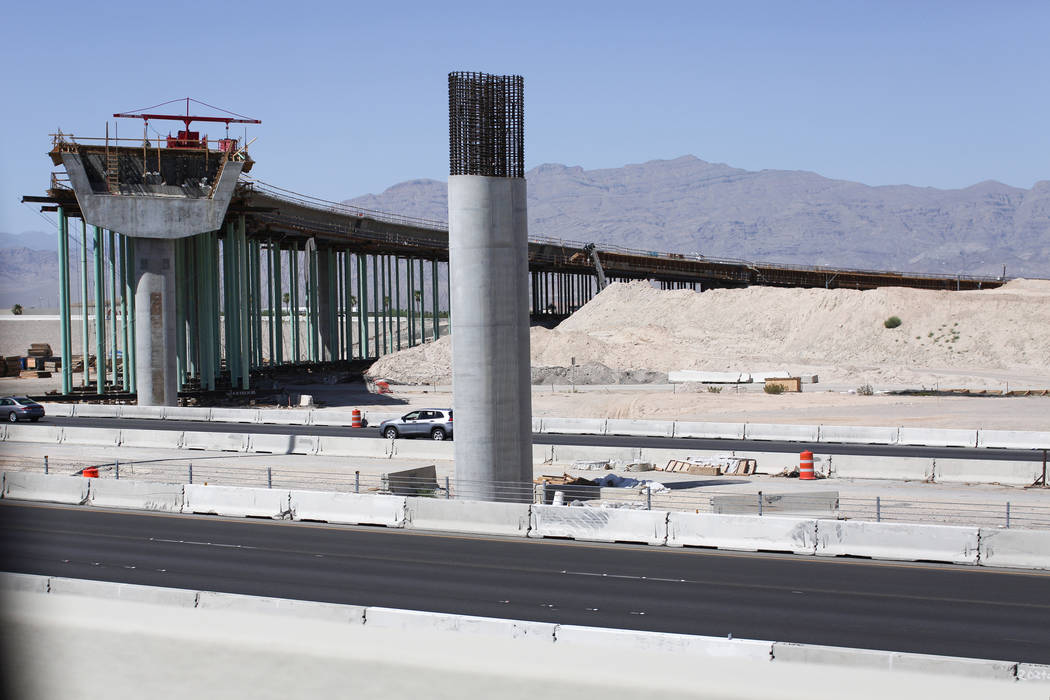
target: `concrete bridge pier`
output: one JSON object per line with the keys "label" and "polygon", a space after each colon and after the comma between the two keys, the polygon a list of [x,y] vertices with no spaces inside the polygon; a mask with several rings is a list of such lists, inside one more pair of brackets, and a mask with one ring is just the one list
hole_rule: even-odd
{"label": "concrete bridge pier", "polygon": [[138,404],[142,406],[178,406],[178,391],[176,322],[175,239],[149,238],[138,237],[134,241],[135,345],[134,357]]}

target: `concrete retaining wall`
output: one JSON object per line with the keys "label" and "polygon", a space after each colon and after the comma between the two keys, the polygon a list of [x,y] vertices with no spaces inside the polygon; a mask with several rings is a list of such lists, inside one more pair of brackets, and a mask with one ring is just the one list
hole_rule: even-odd
{"label": "concrete retaining wall", "polygon": [[818,520],[816,554],[835,556],[864,556],[880,559],[914,561],[933,561],[964,564],[978,564],[978,528],[972,527],[855,521]]}
{"label": "concrete retaining wall", "polygon": [[184,488],[184,499],[183,512],[190,513],[219,515],[237,517],[260,517],[276,519],[284,519],[289,517],[289,490],[186,484]]}
{"label": "concrete retaining wall", "polygon": [[780,551],[801,554],[813,554],[816,548],[817,520],[774,516],[725,515],[670,512],[668,520],[668,546],[692,546],[747,551]]}
{"label": "concrete retaining wall", "polygon": [[290,492],[290,505],[292,517],[297,520],[309,520],[342,524],[358,524],[379,525],[398,528],[403,527],[405,522],[406,504],[405,497],[382,495],[363,495],[347,493],[295,490]]}
{"label": "concrete retaining wall", "polygon": [[408,497],[405,527],[416,529],[527,537],[530,525],[530,504],[482,502],[414,497]]}
{"label": "concrete retaining wall", "polygon": [[581,507],[534,505],[531,510],[531,523],[529,538],[558,537],[586,541],[617,542],[629,542],[656,545],[665,544],[667,539],[667,512]]}

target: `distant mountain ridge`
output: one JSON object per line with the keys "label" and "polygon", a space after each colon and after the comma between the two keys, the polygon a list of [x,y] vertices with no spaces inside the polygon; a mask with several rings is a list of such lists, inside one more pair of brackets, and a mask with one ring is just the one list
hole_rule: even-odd
{"label": "distant mountain ridge", "polygon": [[[658,160],[611,169],[592,170],[547,163],[528,171],[530,235],[619,245],[634,248],[758,261],[951,274],[1000,275],[1005,264],[1007,276],[1050,277],[1050,181],[1040,181],[1027,190],[988,180],[964,189],[946,190],[905,185],[877,186],[826,178],[812,172],[772,170],[750,171],[685,156],[672,160]],[[446,182],[423,179],[399,183],[376,195],[371,194],[345,200],[354,206],[430,219],[447,220]]]}

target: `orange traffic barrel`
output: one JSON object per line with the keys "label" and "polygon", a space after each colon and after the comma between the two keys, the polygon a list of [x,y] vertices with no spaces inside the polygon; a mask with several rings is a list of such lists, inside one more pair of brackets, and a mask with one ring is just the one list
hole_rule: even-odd
{"label": "orange traffic barrel", "polygon": [[351,427],[356,428],[362,428],[362,420],[361,411],[358,409],[353,409],[351,413]]}
{"label": "orange traffic barrel", "polygon": [[799,479],[802,480],[811,480],[815,479],[814,472],[814,457],[812,452],[807,450],[800,453]]}
{"label": "orange traffic barrel", "polygon": [[98,467],[87,467],[82,470],[82,476],[88,478],[98,478],[99,476]]}

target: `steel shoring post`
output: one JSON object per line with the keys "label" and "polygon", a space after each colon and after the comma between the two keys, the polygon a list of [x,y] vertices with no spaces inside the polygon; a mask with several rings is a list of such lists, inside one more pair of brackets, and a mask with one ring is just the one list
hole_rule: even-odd
{"label": "steel shoring post", "polygon": [[247,340],[245,357],[248,368],[254,368],[256,364],[256,355],[258,344],[258,337],[256,333],[256,325],[258,288],[256,284],[255,265],[255,251],[253,241],[241,240],[242,250],[245,255],[243,269],[247,284],[247,293],[244,299],[247,323],[246,336]]}
{"label": "steel shoring post", "polygon": [[[432,262],[432,295],[433,317],[433,339],[438,340],[440,336],[439,305],[439,264],[436,258]],[[451,315],[452,311],[450,306],[449,319],[451,322]]]}
{"label": "steel shoring post", "polygon": [[[250,262],[247,255],[248,249],[245,228],[245,217],[242,213],[237,220],[237,231],[239,254],[239,266],[238,275],[239,285],[238,290],[243,312],[239,314],[239,327],[242,339],[249,336],[249,306],[248,282]],[[249,374],[251,358],[249,345],[243,342],[240,347],[241,351],[241,378],[240,389],[245,390],[249,389]]]}
{"label": "steel shoring post", "polygon": [[61,348],[62,374],[62,393],[66,395],[70,394],[72,389],[71,362],[70,306],[69,291],[69,278],[68,267],[69,263],[68,226],[68,218],[63,208],[59,206],[57,211],[59,224],[59,253]]}
{"label": "steel shoring post", "polygon": [[117,321],[117,280],[116,257],[116,237],[113,231],[108,231],[108,255],[110,271],[110,286],[110,343],[112,359],[111,368],[111,382],[115,391],[119,391],[117,368],[117,352],[118,344]]}
{"label": "steel shoring post", "polygon": [[383,346],[384,354],[392,352],[393,348],[393,341],[391,321],[391,308],[392,304],[391,283],[390,256],[386,254],[383,258],[382,271],[383,305]]}
{"label": "steel shoring post", "polygon": [[181,390],[186,378],[186,343],[185,320],[187,316],[186,304],[187,298],[185,280],[186,276],[184,246],[185,238],[174,241],[175,292],[176,321],[175,325],[176,335],[176,360],[177,370],[176,391]]}
{"label": "steel shoring post", "polygon": [[292,348],[292,362],[297,364],[300,360],[299,317],[299,265],[298,244],[293,241],[289,249],[290,307],[289,311]]}
{"label": "steel shoring post", "polygon": [[136,352],[134,340],[136,336],[137,324],[135,318],[136,306],[134,290],[135,252],[136,247],[134,238],[125,237],[126,243],[125,270],[125,293],[127,298],[128,314],[126,343],[128,354],[130,381],[130,391],[137,393],[137,372],[135,368]]}
{"label": "steel shoring post", "polygon": [[330,248],[326,253],[326,263],[329,271],[328,278],[328,288],[326,292],[329,298],[328,311],[329,320],[328,327],[328,334],[329,362],[341,358],[339,324],[340,287],[339,285],[340,279],[338,275],[338,252]]}
{"label": "steel shoring post", "polygon": [[88,273],[87,252],[88,248],[87,227],[86,221],[81,217],[81,249],[80,253],[81,269],[81,284],[82,348],[83,369],[82,376],[82,386],[86,388],[90,385],[90,379],[89,358],[90,354],[88,308]]}
{"label": "steel shoring post", "polygon": [[221,258],[222,272],[221,276],[222,284],[222,337],[225,341],[219,344],[224,347],[227,367],[230,373],[232,388],[235,369],[235,357],[232,351],[233,343],[231,324],[232,310],[230,306],[231,296],[230,288],[232,275],[231,255],[232,247],[232,223],[227,223],[225,235],[221,242],[222,253]]}
{"label": "steel shoring post", "polygon": [[275,362],[279,365],[283,363],[283,312],[282,251],[278,243],[275,251],[274,262],[273,294],[274,298],[272,319],[274,328]]}
{"label": "steel shoring post", "polygon": [[276,356],[275,339],[275,321],[276,317],[275,310],[275,292],[273,284],[274,278],[273,241],[269,240],[266,248],[267,254],[267,303],[269,312],[268,329],[268,340],[269,362],[270,366],[274,365]]}
{"label": "steel shoring post", "polygon": [[402,345],[401,320],[401,287],[400,272],[401,262],[399,258],[394,257],[395,301],[395,316],[397,328],[396,336],[397,338],[397,349],[401,351]]}
{"label": "steel shoring post", "polygon": [[120,295],[121,302],[120,306],[121,330],[120,340],[121,344],[122,388],[125,393],[131,391],[131,353],[129,339],[129,320],[127,270],[127,245],[126,238],[121,234],[117,234],[117,239],[119,250],[119,282],[121,290]]}
{"label": "steel shoring post", "polygon": [[357,269],[358,309],[358,358],[365,359],[368,355],[368,332],[366,312],[367,308],[367,262],[365,256],[356,253]]}
{"label": "steel shoring post", "polygon": [[408,291],[408,296],[407,300],[408,306],[408,342],[410,347],[415,345],[415,308],[414,263],[413,258],[408,258],[406,262],[406,272]]}
{"label": "steel shoring post", "polygon": [[319,351],[319,341],[318,284],[319,251],[315,245],[308,255],[309,259],[309,273],[308,316],[310,361],[315,363],[320,360]]}
{"label": "steel shoring post", "polygon": [[343,301],[343,315],[345,351],[342,359],[353,360],[353,341],[352,294],[352,256],[349,250],[343,252],[342,257]]}
{"label": "steel shoring post", "polygon": [[381,357],[380,346],[380,342],[379,309],[381,301],[379,294],[379,266],[378,255],[372,255],[372,273],[373,309],[372,313],[373,319],[374,343],[374,357]]}
{"label": "steel shoring post", "polygon": [[196,259],[201,263],[197,269],[198,277],[196,281],[199,290],[195,297],[198,343],[198,367],[201,389],[207,391],[211,389],[209,385],[213,367],[210,342],[212,325],[209,307],[212,301],[211,292],[210,266],[204,262],[210,259],[204,252],[211,234],[206,233],[191,239],[196,253]]}
{"label": "steel shoring post", "polygon": [[252,292],[252,296],[254,300],[254,326],[255,348],[255,368],[261,367],[263,363],[263,355],[264,343],[262,331],[262,319],[263,297],[261,292],[262,250],[261,240],[252,240],[252,261],[254,274]]}
{"label": "steel shoring post", "polygon": [[425,297],[426,293],[425,276],[425,260],[421,258],[418,260],[419,266],[418,274],[420,295],[419,306],[419,343],[424,344],[426,337],[425,321],[426,307],[426,301]]}
{"label": "steel shoring post", "polygon": [[103,266],[103,237],[101,229],[95,225],[94,230],[94,264],[96,345],[96,392],[101,395],[105,392],[106,368],[106,352],[105,341],[106,337],[104,313],[105,301],[104,295],[105,287],[105,280]]}
{"label": "steel shoring post", "polygon": [[197,236],[183,239],[184,278],[176,281],[183,290],[186,337],[186,378],[195,378],[200,381],[200,329],[199,308],[196,300],[203,294],[198,263],[197,247]]}

